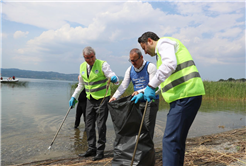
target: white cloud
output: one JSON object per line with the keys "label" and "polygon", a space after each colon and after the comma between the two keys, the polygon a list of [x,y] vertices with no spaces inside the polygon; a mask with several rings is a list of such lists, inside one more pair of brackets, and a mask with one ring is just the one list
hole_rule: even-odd
{"label": "white cloud", "polygon": [[182,14],[189,14],[193,15],[198,13],[202,13],[203,11],[204,4],[205,5],[208,3],[190,3],[178,2],[177,4],[176,2],[177,8],[177,12],[181,13]]}
{"label": "white cloud", "polygon": [[[208,9],[209,11],[223,13],[229,13],[234,12],[236,13],[243,9],[242,6],[243,5],[245,5],[245,2],[241,1],[240,3],[230,3],[226,2],[218,3],[212,3]],[[235,0],[234,2],[236,2]]]}
{"label": "white cloud", "polygon": [[[89,45],[96,49],[98,58],[106,60],[112,63],[112,66],[129,65],[126,61],[130,50],[135,47],[141,48],[136,40],[140,35],[146,31],[152,31],[157,33],[160,37],[165,36],[171,36],[180,39],[187,47],[197,61],[206,63],[206,65],[236,63],[242,62],[242,53],[245,46],[241,46],[245,41],[240,37],[244,35],[245,14],[242,10],[246,7],[238,3],[180,3],[182,2],[173,3],[171,7],[175,6],[174,13],[152,8],[151,3],[143,2],[124,2],[110,3],[102,2],[98,3],[90,2],[76,2],[24,3],[3,3],[4,19],[43,28],[46,29],[35,37],[30,38],[24,47],[16,48],[16,53],[15,58],[21,60],[21,56],[25,61],[36,62],[34,63],[49,61],[60,61],[81,63],[81,52],[84,47]],[[19,34],[26,35],[24,31]],[[33,58],[26,58],[29,56]],[[118,62],[116,65],[114,61]]]}
{"label": "white cloud", "polygon": [[28,31],[24,32],[20,31],[16,31],[13,36],[15,39],[22,38],[22,37],[26,37],[29,32]]}
{"label": "white cloud", "polygon": [[5,19],[12,21],[18,22],[20,23],[33,25],[41,28],[48,29],[57,29],[64,25],[68,21],[83,25],[84,26],[88,26],[93,19],[96,18],[98,13],[102,13],[106,8],[109,12],[117,10],[120,6],[121,3],[91,2],[69,2],[71,1],[63,2],[42,2],[12,2],[2,4],[2,10]]}
{"label": "white cloud", "polygon": [[0,37],[3,38],[7,38],[8,35],[5,33],[0,33]]}
{"label": "white cloud", "polygon": [[230,28],[232,29],[227,29],[224,31],[216,34],[216,36],[220,37],[221,38],[229,38],[227,37],[233,38],[237,37],[241,34],[242,34],[244,30],[243,30],[240,28]]}
{"label": "white cloud", "polygon": [[205,1],[197,3],[198,2],[189,3],[180,1],[176,3],[177,7],[177,12],[182,14],[186,14],[193,15],[198,13],[202,13],[206,12],[208,15],[213,14],[221,14],[230,13],[232,12],[237,13],[242,12],[243,8],[243,7],[245,4],[245,2],[243,1],[239,1],[237,4],[236,1],[232,1],[233,3],[228,2],[230,1],[218,1],[220,2],[213,1],[209,3],[209,1]]}
{"label": "white cloud", "polygon": [[[242,33],[242,29],[233,27],[242,24],[235,21],[244,15],[240,14],[221,14],[215,17],[204,14],[203,13],[204,8],[213,8],[214,11],[220,12],[216,4],[212,3],[211,4],[203,3],[195,4],[197,3],[177,3],[181,13],[185,13],[185,15],[169,15],[159,10],[154,10],[149,3],[134,2],[136,3],[127,3],[115,4],[107,3],[107,7],[103,2],[101,9],[97,5],[93,6],[98,10],[91,16],[92,18],[85,21],[80,21],[87,27],[76,26],[78,27],[72,27],[68,24],[64,24],[57,29],[44,31],[41,35],[27,42],[27,47],[22,49],[26,53],[33,51],[37,52],[42,51],[49,52],[50,50],[66,44],[74,44],[89,45],[104,42],[108,44],[114,42],[137,38],[139,36],[145,31],[150,29],[161,36],[163,35],[170,34],[179,39],[188,45],[195,41],[204,42],[203,35],[205,33],[211,33],[213,37],[209,39],[211,44],[212,42],[224,37],[231,37]],[[79,15],[84,19],[84,11],[88,11],[88,4],[79,3],[80,7],[77,6],[73,11],[77,13],[76,9],[80,9],[81,13]],[[62,7],[56,10],[59,14],[55,15],[63,15],[61,12],[63,7],[64,7],[62,3],[57,5]],[[41,3],[41,9],[45,7],[53,7],[53,4],[45,5]],[[238,9],[238,5],[232,5],[234,9]],[[67,7],[68,12],[72,10],[71,7]],[[219,41],[216,45],[219,45],[224,42]],[[74,21],[70,15],[69,21]],[[62,21],[60,16],[57,22]],[[215,57],[220,61],[220,56]],[[193,27],[193,24],[197,24],[197,27]],[[190,13],[187,11],[194,11],[194,13]],[[110,9],[112,7],[117,10]],[[213,45],[209,45],[210,47],[214,47]]]}
{"label": "white cloud", "polygon": [[39,64],[36,62],[41,62],[42,60],[41,61],[39,57],[32,57],[23,55],[20,55],[16,56],[12,59],[15,60],[25,62],[30,62],[31,60],[32,64],[34,63],[35,64]]}

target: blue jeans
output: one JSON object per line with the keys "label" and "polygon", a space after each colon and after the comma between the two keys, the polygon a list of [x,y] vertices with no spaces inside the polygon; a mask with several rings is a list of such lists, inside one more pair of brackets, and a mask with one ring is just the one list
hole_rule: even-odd
{"label": "blue jeans", "polygon": [[163,166],[183,166],[184,162],[185,146],[185,144],[189,129],[193,122],[200,107],[202,100],[202,96],[195,96],[177,100],[171,103],[170,104],[170,109],[167,118],[166,126],[163,138],[163,147],[162,152]]}

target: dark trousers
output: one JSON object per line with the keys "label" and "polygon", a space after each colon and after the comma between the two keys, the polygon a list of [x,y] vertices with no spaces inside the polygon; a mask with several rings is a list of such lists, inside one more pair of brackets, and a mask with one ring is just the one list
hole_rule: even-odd
{"label": "dark trousers", "polygon": [[[150,135],[153,141],[154,134],[154,130],[155,128],[156,118],[157,112],[159,108],[159,99],[154,100],[156,101],[150,101],[152,102],[148,103],[148,107],[147,107],[145,115],[144,122],[146,126],[149,131]],[[140,109],[143,114],[144,111],[146,102],[145,104],[145,102],[141,102],[139,106]]]}
{"label": "dark trousers", "polygon": [[202,101],[202,96],[195,96],[174,101],[174,102],[170,103],[170,109],[167,118],[166,126],[163,138],[163,148],[162,152],[163,162],[163,166],[183,166],[184,162],[185,146],[186,139],[191,125],[192,124],[199,109]]}
{"label": "dark trousers", "polygon": [[[110,96],[108,96],[107,98],[106,96],[101,106],[100,103],[101,103],[102,99],[96,100],[91,97],[91,100],[87,99],[86,110],[86,128],[87,140],[89,147],[89,149],[97,150],[98,155],[99,154],[104,152],[106,140],[106,123],[108,116],[108,108],[107,104],[110,98]],[[97,125],[98,132],[98,136],[97,147],[96,146],[96,134],[95,125]],[[100,108],[99,107],[100,104]]]}
{"label": "dark trousers", "polygon": [[86,100],[84,101],[79,101],[77,105],[76,111],[75,122],[75,127],[78,127],[80,124],[80,122],[82,114],[83,114],[84,124],[86,121],[86,115],[85,117],[86,111]]}
{"label": "dark trousers", "polygon": [[76,111],[75,122],[75,127],[78,127],[80,123],[80,120],[83,113],[83,118],[85,123],[86,121],[86,103],[87,101],[85,89],[80,93],[78,100],[79,101],[77,105]]}

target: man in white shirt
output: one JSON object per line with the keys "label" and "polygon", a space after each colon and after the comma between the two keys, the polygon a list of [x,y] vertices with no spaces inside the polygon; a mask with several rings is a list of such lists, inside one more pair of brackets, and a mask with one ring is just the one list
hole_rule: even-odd
{"label": "man in white shirt", "polygon": [[[107,82],[109,78],[111,82],[117,84],[119,80],[115,73],[111,69],[109,64],[105,61],[100,60],[96,59],[95,52],[93,48],[89,47],[85,47],[83,51],[83,56],[85,60],[80,66],[79,83],[72,96],[69,102],[70,107],[74,106],[76,100],[78,100],[79,95],[85,87],[87,101],[86,106],[86,121],[85,126],[87,137],[87,141],[89,147],[85,154],[79,154],[80,157],[84,157],[95,156],[92,161],[99,160],[104,158],[104,152],[106,140],[106,123],[108,116],[108,109],[107,104],[109,100],[111,91],[109,86],[107,90]],[[98,136],[97,147],[96,146],[96,136],[95,123],[97,123],[98,132]]]}
{"label": "man in white shirt", "polygon": [[[126,71],[125,74],[124,78],[121,84],[116,91],[112,97],[109,101],[109,102],[117,100],[125,91],[128,87],[131,81],[133,81],[132,82],[134,86],[134,91],[132,94],[133,98],[131,100],[135,102],[135,103],[140,102],[139,106],[142,112],[143,113],[145,106],[145,102],[143,98],[143,93],[150,80],[153,78],[156,72],[156,66],[152,63],[145,61],[140,50],[136,48],[135,48],[130,51],[129,60],[132,64]],[[150,135],[153,140],[156,117],[156,116],[159,106],[159,95],[156,95],[156,99],[150,103],[149,102],[148,107],[154,107],[147,110],[151,110],[150,112],[146,112],[145,123],[146,124],[150,134]]]}
{"label": "man in white shirt", "polygon": [[170,37],[165,37],[159,38],[154,32],[145,32],[142,36],[138,38],[138,41],[145,53],[151,56],[157,56],[157,71],[153,79],[151,79],[144,92],[144,99],[151,101],[155,96],[155,88],[160,86],[162,95],[166,102],[170,104],[170,109],[167,118],[165,132],[163,138],[162,161],[164,166],[181,166],[184,164],[185,144],[188,132],[190,127],[193,122],[201,104],[202,99],[202,95],[205,95],[205,92],[202,80],[194,62],[187,48],[177,39]]}

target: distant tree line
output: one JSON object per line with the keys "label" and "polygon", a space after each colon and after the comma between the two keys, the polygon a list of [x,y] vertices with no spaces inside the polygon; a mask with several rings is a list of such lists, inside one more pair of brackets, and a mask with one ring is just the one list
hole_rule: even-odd
{"label": "distant tree line", "polygon": [[38,71],[22,70],[14,68],[8,69],[3,69],[2,67],[1,72],[1,76],[4,77],[11,77],[15,76],[18,80],[18,76],[20,78],[26,78],[43,79],[61,80],[78,81],[78,74],[66,74],[55,72],[50,72]]}
{"label": "distant tree line", "polygon": [[228,80],[220,79],[219,82],[229,81],[242,82],[246,82],[246,79],[245,78],[237,79],[231,78],[226,79]]}
{"label": "distant tree line", "polygon": [[[20,78],[26,78],[43,79],[60,80],[77,81],[78,81],[78,77],[79,73],[75,74],[66,74],[55,72],[50,72],[38,71],[24,70],[13,68],[7,69],[1,68],[1,72],[0,72],[2,77],[11,77],[15,76],[18,80],[18,76]],[[123,77],[119,76],[118,76],[120,80],[123,80]]]}
{"label": "distant tree line", "polygon": [[[1,67],[1,72],[0,72],[2,77],[10,77],[15,76],[17,79],[17,77],[24,78],[44,79],[61,80],[78,81],[78,73],[76,74],[66,74],[55,72],[34,71],[28,70],[24,70],[13,68],[6,69],[2,68]],[[245,82],[246,82],[246,79],[244,78],[238,79],[230,78],[226,80],[222,79],[221,78],[218,82],[228,81]],[[120,76],[118,76],[120,80],[123,80],[124,77]]]}

